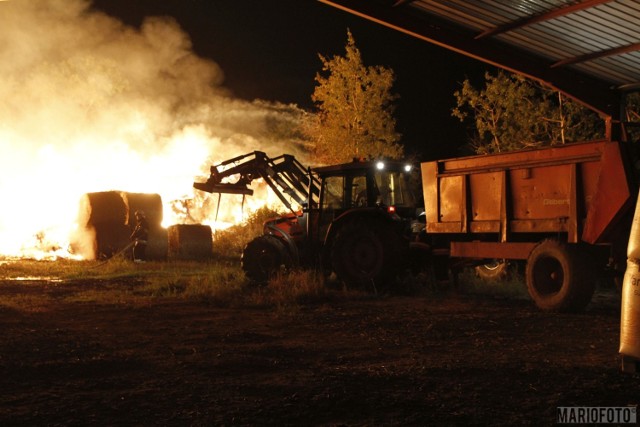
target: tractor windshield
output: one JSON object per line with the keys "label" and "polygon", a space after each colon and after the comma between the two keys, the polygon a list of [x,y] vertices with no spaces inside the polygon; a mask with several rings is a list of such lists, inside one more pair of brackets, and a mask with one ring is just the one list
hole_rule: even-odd
{"label": "tractor windshield", "polygon": [[415,207],[416,201],[413,191],[412,178],[409,173],[386,171],[380,171],[375,174],[375,181],[379,194],[377,203],[389,206],[408,207]]}

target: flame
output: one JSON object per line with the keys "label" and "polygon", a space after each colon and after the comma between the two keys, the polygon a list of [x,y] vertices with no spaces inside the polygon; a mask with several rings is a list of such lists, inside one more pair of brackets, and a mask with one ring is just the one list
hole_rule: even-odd
{"label": "flame", "polygon": [[164,205],[164,225],[193,222],[225,227],[242,220],[248,212],[272,201],[265,188],[258,183],[255,196],[244,201],[235,196],[223,196],[218,207],[218,195],[207,195],[191,188],[194,180],[205,179],[210,165],[253,150],[300,155],[295,135],[282,129],[294,129],[303,112],[295,106],[234,99],[222,85],[223,74],[217,64],[193,54],[189,37],[170,18],[148,18],[139,29],[128,27],[115,19],[92,10],[85,0],[4,1],[0,8],[0,129],[0,255],[40,258],[69,257],[69,236],[74,232],[79,200],[85,193],[112,190],[161,194]]}

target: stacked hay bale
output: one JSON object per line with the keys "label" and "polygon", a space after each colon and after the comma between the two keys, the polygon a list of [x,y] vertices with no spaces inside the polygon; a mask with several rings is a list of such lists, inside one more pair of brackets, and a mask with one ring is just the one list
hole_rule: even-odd
{"label": "stacked hay bale", "polygon": [[[146,256],[147,260],[163,260],[168,257],[175,260],[209,260],[213,255],[212,232],[209,226],[197,224],[182,225],[174,225],[165,230],[162,226],[163,210],[161,197],[157,194],[123,192],[119,191],[86,193],[81,199],[78,220],[78,229],[72,239],[72,251],[90,260],[110,258],[120,252],[131,244],[130,237],[136,225],[135,213],[143,210],[149,226],[149,235],[147,243]],[[130,251],[127,255],[132,256]]]}
{"label": "stacked hay bale", "polygon": [[72,238],[72,250],[87,259],[99,259],[111,257],[129,244],[130,228],[126,225],[127,209],[119,191],[108,191],[104,192],[88,193],[82,196],[77,220],[78,228],[76,233]]}
{"label": "stacked hay bale", "polygon": [[168,242],[166,229],[162,228],[163,211],[161,198],[159,194],[132,193],[117,191],[102,192],[86,193],[81,197],[77,223],[78,227],[71,239],[72,251],[90,260],[110,258],[131,244],[130,236],[135,226],[135,211],[144,211],[149,225],[149,236],[146,254],[148,260],[166,260]]}
{"label": "stacked hay bale", "polygon": [[121,196],[127,209],[125,223],[129,228],[130,235],[136,225],[135,213],[138,211],[144,212],[149,226],[149,234],[146,252],[146,256],[148,260],[163,260],[167,258],[168,240],[167,230],[162,227],[163,215],[163,208],[161,198],[159,194],[121,192]]}
{"label": "stacked hay bale", "polygon": [[199,261],[211,259],[213,252],[212,231],[210,226],[198,224],[180,224],[168,227],[168,258],[175,260],[194,260]]}

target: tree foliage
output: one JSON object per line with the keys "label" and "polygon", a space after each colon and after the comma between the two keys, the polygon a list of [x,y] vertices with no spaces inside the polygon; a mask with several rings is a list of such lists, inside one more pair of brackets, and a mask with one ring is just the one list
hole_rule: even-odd
{"label": "tree foliage", "polygon": [[310,116],[304,127],[305,134],[311,139],[317,162],[325,164],[348,162],[354,157],[365,158],[385,157],[392,158],[402,157],[404,148],[399,144],[400,134],[395,131],[396,124],[393,114],[395,107],[392,102],[398,97],[390,91],[395,78],[393,70],[380,66],[365,66],[362,61],[361,54],[350,31],[347,31],[346,55],[329,58],[319,55],[323,65],[322,70],[324,74],[318,73],[315,79],[317,83],[312,99],[317,108],[317,114]]}
{"label": "tree foliage", "polygon": [[603,137],[604,123],[595,113],[557,92],[539,85],[518,75],[500,72],[496,75],[485,73],[485,87],[481,90],[475,89],[467,79],[463,82],[460,89],[454,93],[457,100],[457,107],[453,109],[452,115],[464,122],[471,121],[476,132],[471,141],[471,145],[477,153],[492,153],[524,148],[566,143]]}
{"label": "tree foliage", "polygon": [[636,126],[628,126],[628,131],[630,140],[635,141],[640,141],[640,92],[635,92],[627,94],[625,101],[625,117],[622,118],[630,123],[634,124]]}

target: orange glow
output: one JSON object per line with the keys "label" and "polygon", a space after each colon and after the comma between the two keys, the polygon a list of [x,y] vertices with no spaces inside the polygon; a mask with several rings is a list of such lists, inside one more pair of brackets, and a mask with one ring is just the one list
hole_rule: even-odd
{"label": "orange glow", "polygon": [[[127,27],[109,16],[88,10],[89,4],[82,0],[51,1],[42,2],[4,2],[0,16],[0,40],[4,46],[0,58],[0,255],[39,258],[74,257],[69,252],[69,236],[74,230],[79,201],[84,193],[112,190],[161,194],[164,206],[164,226],[179,223],[205,223],[220,229],[243,219],[242,197],[224,195],[218,212],[217,197],[192,189],[193,181],[206,179],[210,165],[253,150],[299,155],[292,135],[282,135],[282,128],[293,128],[302,113],[297,107],[232,99],[221,85],[223,74],[214,62],[195,56],[189,38],[172,19],[149,18],[137,29]],[[256,194],[244,201],[244,215],[272,200],[263,185],[256,183]]]}

